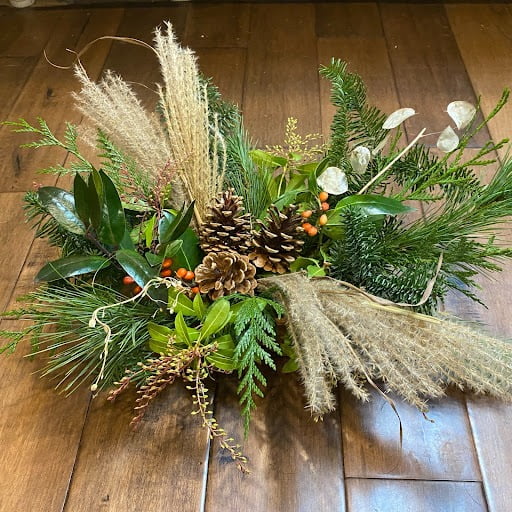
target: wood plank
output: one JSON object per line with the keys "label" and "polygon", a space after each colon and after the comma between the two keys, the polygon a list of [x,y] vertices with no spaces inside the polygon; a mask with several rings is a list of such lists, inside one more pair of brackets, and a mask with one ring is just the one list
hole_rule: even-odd
{"label": "wood plank", "polygon": [[[80,114],[72,108],[71,91],[78,87],[72,71],[52,68],[46,61],[44,56],[40,56],[33,72],[10,113],[11,120],[23,117],[33,123],[38,115],[47,120],[50,127],[60,134],[64,127],[64,120],[78,124],[81,118]],[[103,35],[111,34],[117,29],[122,10],[99,10],[87,13],[69,10],[63,12],[57,11],[55,17],[56,26],[60,27],[55,33],[47,48],[48,57],[59,63],[71,61],[65,48],[82,48],[86,43]],[[35,170],[54,164],[61,152],[50,150],[39,151],[20,149],[19,145],[27,140],[33,140],[33,137],[12,133],[9,127],[3,125],[0,129],[0,137],[2,141],[0,148],[0,191],[24,191],[31,186]],[[107,41],[103,41],[84,57],[84,64],[91,77],[95,77],[99,74],[111,43]],[[46,175],[37,179],[44,184],[55,184],[55,177]]]}
{"label": "wood plank", "polygon": [[[0,420],[0,466],[8,469],[8,476],[0,484],[0,508],[7,510],[47,511],[52,512],[62,511],[75,461],[83,425],[89,401],[89,393],[84,389],[66,400],[52,389],[53,384],[45,379],[41,381],[35,372],[41,365],[41,361],[24,359],[22,355],[26,348],[21,347],[15,355],[0,358],[0,406],[4,412]],[[9,298],[32,240],[32,233],[22,221],[21,200],[23,193],[0,193],[3,228],[1,238],[0,262],[2,266],[0,281],[3,285],[2,308]],[[81,12],[64,14],[54,11],[52,20],[56,23],[61,23],[59,35],[54,38],[56,45],[49,47],[56,49],[60,43],[82,44],[112,29],[119,19],[115,10],[102,10],[85,17]],[[20,114],[25,113],[24,106],[37,105],[26,91],[33,94],[45,84],[54,83],[45,75],[53,71],[49,66],[44,70],[39,60],[38,69],[32,74],[17,103]],[[99,71],[106,53],[101,51],[90,61],[90,69]],[[46,98],[53,107],[46,110],[51,122],[53,110],[59,112],[61,103],[59,98]],[[23,323],[6,320],[2,320],[1,329],[19,329]],[[8,144],[10,139],[3,130],[0,135],[2,149]],[[31,276],[36,269],[29,259],[25,272]],[[26,180],[33,179],[33,168],[25,172]],[[12,176],[8,162],[3,171]],[[60,115],[66,113],[66,109],[62,107]],[[36,260],[41,257],[38,251]],[[48,90],[43,86],[45,95]],[[47,19],[43,13],[42,20]],[[34,108],[33,115],[38,113]]]}
{"label": "wood plank", "polygon": [[[258,401],[258,407],[253,415],[250,434],[244,446],[244,453],[248,457],[251,474],[243,475],[230,458],[218,452],[218,444],[214,442],[209,469],[205,512],[217,512],[222,502],[222,510],[229,512],[248,510],[252,512],[285,511],[309,511],[328,512],[345,510],[344,500],[342,452],[339,418],[336,413],[326,416],[323,421],[315,422],[303,405],[303,390],[295,375],[275,374],[270,377],[265,399]],[[218,403],[215,412],[219,424],[238,440],[242,439],[243,429],[236,392],[236,380],[232,378],[221,378],[216,393]]]}
{"label": "wood plank", "polygon": [[[384,32],[387,40],[390,58],[394,71],[401,107],[414,107],[418,114],[407,121],[406,126],[407,134],[410,140],[425,127],[430,132],[441,132],[451,121],[445,111],[448,103],[454,100],[464,100],[475,103],[476,99],[445,12],[443,5],[393,4],[380,4]],[[469,144],[473,147],[481,147],[489,138],[488,132],[484,129]],[[435,146],[437,137],[423,139],[426,144]]]}
{"label": "wood plank", "polygon": [[456,393],[437,401],[430,402],[430,410],[427,417],[435,422],[428,422],[417,409],[404,403],[397,397],[390,395],[395,402],[403,427],[403,444],[400,449],[398,419],[390,406],[373,390],[371,403],[363,403],[357,400],[348,392],[343,391],[341,399],[345,471],[347,477],[373,478],[477,481],[481,479],[468,420],[463,400]]}
{"label": "wood plank", "polygon": [[[512,9],[510,5],[486,4],[479,5],[447,5],[446,9],[449,21],[470,79],[476,94],[481,96],[481,107],[485,114],[489,114],[495,106],[504,88],[512,86],[512,72],[510,62],[510,57],[512,50],[512,42],[509,35],[512,30]],[[496,118],[492,120],[489,126],[489,130],[493,139],[511,138],[512,132],[512,126],[510,119],[512,112],[512,105],[510,101]],[[499,154],[504,157],[508,148],[504,148]]]}
{"label": "wood plank", "polygon": [[211,48],[228,47],[247,47],[248,39],[251,8],[249,4],[223,3],[217,4],[192,4],[190,8],[185,37],[185,44],[193,46],[194,48],[205,47]]}
{"label": "wood plank", "polygon": [[177,382],[152,405],[137,432],[132,432],[128,424],[133,416],[134,394],[128,392],[113,404],[106,401],[103,394],[94,399],[87,419],[65,510],[67,512],[88,512],[95,510],[118,512],[129,511],[160,512],[164,510],[179,510],[185,512],[195,512],[200,510],[208,443],[198,417],[190,414],[192,404],[190,392]]}
{"label": "wood plank", "polygon": [[[512,74],[510,68],[510,59],[512,44],[508,35],[512,27],[512,8],[508,5],[487,4],[483,5],[446,5],[448,17],[475,92],[481,96],[482,111],[487,114],[492,110],[504,87],[512,85]],[[509,456],[509,448],[512,444],[510,425],[512,421],[512,406],[485,398],[467,397],[468,410],[490,510],[496,512],[508,510],[512,501],[512,486],[509,476],[512,472],[512,462]],[[503,272],[489,280],[484,278],[479,279],[482,289],[479,295],[490,308],[485,309],[466,300],[451,297],[449,308],[464,318],[478,319],[497,335],[512,337],[512,325],[510,321],[510,305],[512,301],[512,264],[508,261]],[[494,139],[509,138],[512,134],[512,124],[511,119],[512,107],[509,103],[500,114],[490,122],[489,131]],[[510,230],[505,235],[505,243],[512,245]],[[504,157],[507,150],[503,149],[499,156]]]}
{"label": "wood plank", "polygon": [[347,485],[348,511],[353,512],[369,511],[374,512],[409,511],[434,512],[485,512],[487,509],[480,483],[411,481],[375,480],[347,479]]}
{"label": "wood plank", "polygon": [[298,129],[301,134],[321,132],[320,118],[315,113],[319,111],[316,42],[314,28],[314,6],[310,4],[295,5],[292,10],[289,5],[267,4],[253,4],[251,15],[251,23],[244,94],[244,110],[246,127],[260,146],[281,143],[284,137],[285,125],[289,116],[298,117],[299,121]]}
{"label": "wood plank", "polygon": [[[128,424],[133,415],[134,393],[128,393],[113,405],[105,401],[105,397],[101,396],[94,400],[84,428],[84,432],[65,510],[71,512],[85,511],[100,509],[115,512],[122,510],[142,510],[146,512],[181,509],[185,512],[200,510],[204,497],[206,478],[206,464],[209,446],[206,432],[197,416],[191,416],[192,405],[190,393],[178,382],[165,392],[153,405],[137,433],[131,431]],[[157,80],[157,65],[150,54],[135,47],[121,46],[113,49],[108,61],[108,66],[127,74],[129,80],[140,82],[148,80]],[[128,9],[119,32],[121,34],[146,39],[160,19],[169,19],[169,14],[176,15],[174,22],[183,22],[185,10],[166,8],[146,11]],[[185,25],[181,24],[177,31],[183,30]],[[149,103],[152,99],[149,93],[146,97]]]}
{"label": "wood plank", "polygon": [[[383,112],[390,113],[399,108],[400,104],[394,84],[394,78],[381,25],[378,7],[374,2],[366,4],[320,4],[316,6],[318,42],[318,52],[320,64],[326,65],[334,58],[339,58],[349,63],[350,69],[362,76],[367,88],[369,102],[380,108]],[[323,134],[328,137],[330,126],[335,110],[330,101],[330,83],[322,78],[320,85]]]}
{"label": "wood plank", "polygon": [[[304,410],[303,391],[294,375],[273,374],[269,376],[265,400],[260,400],[252,421],[250,435],[244,446],[252,474],[242,475],[230,458],[219,452],[219,445],[215,440],[211,451],[205,511],[218,511],[220,502],[226,511],[314,510],[323,511],[344,510],[343,472],[339,418],[336,413],[325,418],[323,422],[315,423],[308,412]],[[294,115],[298,117],[301,131],[319,131],[320,122],[317,82],[317,64],[312,51],[306,48],[306,44],[314,44],[313,23],[311,6],[294,6],[293,11],[277,5],[253,6],[251,34],[257,33],[264,26],[271,48],[266,51],[260,38],[252,39],[248,50],[248,65],[253,67],[246,73],[244,110],[246,122],[252,135],[261,138],[264,133],[265,141],[276,143],[282,139],[285,116]],[[217,421],[238,441],[243,440],[243,429],[236,391],[236,379],[229,377],[218,379],[215,410]],[[243,80],[243,69],[236,70],[226,65],[227,59],[217,58],[206,66],[215,78],[225,76],[219,85],[228,98],[236,101],[235,94],[242,94],[236,89]],[[285,55],[291,55],[285,50],[297,46],[299,54],[307,54],[304,62],[287,63],[285,67],[301,82],[301,88],[282,73]],[[272,132],[264,113],[256,110],[258,101],[273,115],[277,112],[282,121]],[[286,112],[280,104],[288,96],[290,112]],[[280,32],[292,26],[296,28],[285,37]],[[266,99],[255,85],[261,83],[267,94]],[[311,128],[305,128],[301,122],[307,119]],[[231,93],[223,88],[231,85]],[[276,20],[284,23],[284,27],[277,24]],[[201,64],[205,55],[200,53]],[[226,501],[227,488],[230,498]],[[280,90],[275,89],[280,81]],[[208,65],[218,66],[215,70]]]}

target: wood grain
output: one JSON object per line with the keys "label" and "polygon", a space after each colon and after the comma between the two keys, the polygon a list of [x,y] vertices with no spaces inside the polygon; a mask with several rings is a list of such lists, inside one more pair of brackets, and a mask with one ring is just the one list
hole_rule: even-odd
{"label": "wood grain", "polygon": [[[475,103],[476,98],[442,5],[379,4],[390,58],[394,71],[401,107],[413,107],[418,114],[404,123],[410,140],[425,127],[432,132],[439,132],[452,122],[445,112],[447,104],[454,100],[464,100]],[[470,141],[470,146],[481,147],[488,139],[488,132],[484,129]],[[423,140],[425,144],[436,146],[437,136]]]}
{"label": "wood grain", "polygon": [[487,509],[480,483],[447,482],[409,481],[348,479],[347,484],[348,512],[389,512],[393,511],[408,512],[485,512]]}
{"label": "wood grain", "polygon": [[225,4],[220,4],[192,4],[190,7],[189,16],[187,22],[187,29],[184,40],[185,44],[192,44],[195,48],[204,47],[214,48],[227,47],[246,47],[248,42],[251,5],[242,3],[240,4],[233,3]]}
{"label": "wood grain", "polygon": [[299,119],[298,133],[316,133],[321,131],[320,118],[316,114],[319,110],[316,44],[314,25],[314,7],[310,4],[297,4],[291,9],[288,5],[253,4],[251,14],[251,23],[244,94],[244,105],[245,123],[249,132],[261,146],[281,143],[284,137],[285,124],[289,116],[293,116]]}
{"label": "wood grain", "polygon": [[[10,113],[12,119],[24,117],[31,122],[35,121],[37,116],[44,118],[52,129],[61,134],[64,127],[64,120],[78,124],[81,118],[80,114],[72,108],[71,91],[77,87],[72,71],[52,68],[41,54],[30,79],[19,95]],[[100,36],[114,33],[117,29],[121,14],[120,10],[105,10],[88,13],[66,10],[55,13],[55,26],[60,27],[55,32],[46,49],[49,57],[61,64],[71,62],[65,48],[80,48],[90,41]],[[25,191],[32,185],[35,170],[54,164],[59,154],[58,150],[37,151],[18,148],[21,143],[32,140],[34,137],[12,133],[8,126],[2,126],[0,130],[1,143],[0,150],[0,191]],[[111,43],[104,40],[96,46],[94,51],[84,57],[84,64],[90,76],[94,78],[100,71]],[[55,183],[55,176],[45,175],[37,179],[42,183],[49,184]]]}
{"label": "wood grain", "polygon": [[391,407],[373,390],[371,403],[362,403],[353,398],[348,392],[343,392],[341,399],[345,471],[347,477],[402,479],[475,481],[481,478],[464,402],[459,396],[453,395],[446,397],[439,401],[431,401],[427,417],[434,422],[427,421],[417,409],[404,403],[397,397],[390,395],[395,402],[403,427],[403,444],[400,448],[399,433],[399,422]]}
{"label": "wood grain", "polygon": [[[210,459],[205,512],[237,512],[243,510],[262,512],[287,510],[305,512],[313,510],[320,512],[344,511],[343,469],[339,418],[337,414],[328,415],[316,424],[304,407],[302,387],[293,375],[274,374],[270,377],[264,400],[257,400],[258,407],[253,415],[250,434],[243,448],[245,454],[248,458],[251,474],[245,475],[239,472],[230,457],[219,452],[217,442],[213,443],[212,455]],[[216,395],[219,401],[215,413],[219,424],[238,440],[242,439],[243,429],[236,392],[236,381],[232,378],[220,379]]]}

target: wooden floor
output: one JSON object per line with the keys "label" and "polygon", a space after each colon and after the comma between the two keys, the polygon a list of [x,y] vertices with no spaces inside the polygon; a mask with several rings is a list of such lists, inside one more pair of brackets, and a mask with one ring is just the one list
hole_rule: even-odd
{"label": "wooden floor", "polygon": [[[0,512],[159,512],[163,511],[252,512],[403,512],[508,512],[512,510],[512,406],[455,394],[431,407],[429,423],[415,409],[399,405],[405,436],[400,449],[397,420],[387,404],[377,397],[369,406],[356,403],[346,392],[339,393],[340,411],[315,424],[303,409],[301,390],[294,376],[276,376],[256,413],[250,437],[245,444],[253,474],[240,474],[214,443],[210,447],[196,417],[190,416],[188,392],[177,386],[158,402],[137,434],[128,429],[133,396],[113,405],[99,398],[91,402],[87,391],[65,399],[54,392],[50,384],[33,375],[38,362],[22,358],[22,353],[0,358]],[[302,132],[328,132],[331,115],[328,86],[317,77],[317,66],[335,56],[347,60],[367,81],[371,98],[386,111],[413,106],[420,114],[410,122],[409,138],[425,126],[430,132],[444,129],[448,120],[444,110],[449,100],[474,100],[481,93],[483,111],[489,113],[504,87],[512,85],[512,8],[504,4],[445,5],[405,4],[181,4],[167,7],[24,10],[0,9],[0,119],[44,117],[53,128],[62,129],[65,119],[80,124],[80,115],[72,110],[70,92],[77,87],[71,72],[50,68],[41,53],[44,47],[52,60],[62,64],[70,60],[65,48],[80,48],[97,36],[118,34],[150,40],[152,28],[163,20],[171,20],[179,37],[198,52],[201,68],[215,79],[225,95],[242,106],[248,128],[261,144],[280,142],[287,116],[298,116]],[[40,241],[33,242],[30,229],[22,223],[21,198],[34,181],[51,185],[53,177],[35,175],[35,170],[66,155],[16,149],[20,139],[0,127],[0,308],[12,307],[15,297],[31,289],[34,275],[50,253]],[[103,68],[113,68],[133,82],[152,84],[158,79],[156,64],[145,49],[103,41],[86,57],[88,72],[97,77]],[[453,298],[449,305],[452,311],[487,322],[491,331],[511,336],[512,272],[512,265],[494,282],[481,279],[488,311]],[[215,392],[215,410],[219,421],[239,438],[243,435],[232,380],[219,380]],[[508,107],[490,127],[490,135],[496,138],[512,135],[512,107]],[[151,98],[149,90],[136,86],[146,101]],[[13,322],[2,321],[1,328],[13,327]]]}

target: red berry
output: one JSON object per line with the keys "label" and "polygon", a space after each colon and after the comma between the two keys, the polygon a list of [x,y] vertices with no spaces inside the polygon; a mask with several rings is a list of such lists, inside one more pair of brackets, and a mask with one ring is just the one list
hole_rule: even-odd
{"label": "red berry", "polygon": [[302,212],[301,215],[304,218],[309,218],[312,214],[313,212],[310,210],[306,210]]}
{"label": "red berry", "polygon": [[165,258],[162,263],[161,266],[163,269],[167,269],[171,267],[172,265],[172,259],[170,258]]}
{"label": "red berry", "polygon": [[318,197],[321,202],[324,202],[328,200],[329,194],[327,192],[323,191],[321,192],[320,192]]}
{"label": "red berry", "polygon": [[199,286],[198,288],[197,286],[192,288],[191,287],[191,291],[195,294],[201,293],[200,292]]}
{"label": "red berry", "polygon": [[133,289],[133,294],[135,295],[139,294],[142,290],[142,288],[138,285],[136,285]]}
{"label": "red berry", "polygon": [[302,225],[303,229],[307,232],[313,227],[310,223],[303,223]]}
{"label": "red berry", "polygon": [[170,277],[172,274],[172,270],[170,269],[165,269],[161,271],[160,274],[161,277]]}
{"label": "red berry", "polygon": [[308,235],[312,237],[317,235],[318,233],[318,229],[316,227],[312,226],[307,232]]}
{"label": "red berry", "polygon": [[319,225],[323,226],[328,223],[328,218],[326,214],[322,214],[319,218]]}
{"label": "red berry", "polygon": [[192,281],[194,279],[195,275],[193,271],[189,270],[190,271],[187,271],[183,278],[184,280],[188,281]]}
{"label": "red berry", "polygon": [[176,272],[176,274],[179,278],[183,279],[187,272],[187,269],[183,268],[179,268]]}
{"label": "red berry", "polygon": [[127,275],[122,279],[123,284],[128,285],[132,284],[134,283],[134,279],[131,276]]}
{"label": "red berry", "polygon": [[325,211],[329,210],[330,206],[327,202],[322,202],[321,204],[321,208],[324,212]]}

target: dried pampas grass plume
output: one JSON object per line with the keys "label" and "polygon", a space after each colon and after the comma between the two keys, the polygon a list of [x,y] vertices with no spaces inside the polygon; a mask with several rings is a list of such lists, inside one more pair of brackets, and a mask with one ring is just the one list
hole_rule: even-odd
{"label": "dried pampas grass plume", "polygon": [[299,272],[260,280],[259,286],[274,290],[287,307],[289,332],[293,340],[308,403],[313,415],[320,416],[334,408],[333,387],[340,381],[362,400],[368,399],[366,384],[378,380],[383,381],[388,388],[423,411],[427,409],[426,400],[444,395],[447,386],[453,384],[459,388],[508,400],[512,398],[512,345],[478,332],[462,323],[425,316],[395,307],[377,304],[356,291],[345,288],[334,280],[324,279],[309,280]]}

